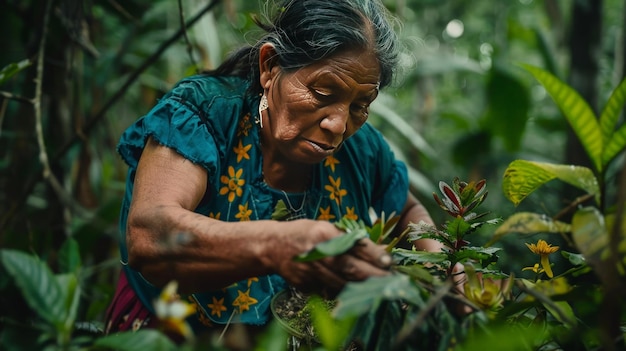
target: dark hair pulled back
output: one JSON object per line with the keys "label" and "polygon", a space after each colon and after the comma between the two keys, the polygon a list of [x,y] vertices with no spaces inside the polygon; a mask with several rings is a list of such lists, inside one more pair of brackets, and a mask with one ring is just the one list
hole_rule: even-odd
{"label": "dark hair pulled back", "polygon": [[389,85],[393,79],[399,55],[397,37],[391,24],[391,18],[387,10],[379,0],[285,0],[278,5],[270,23],[264,23],[256,18],[255,22],[266,32],[254,46],[246,46],[233,53],[216,69],[207,73],[214,75],[232,75],[248,77],[252,80],[252,94],[261,92],[258,63],[260,46],[267,42],[274,44],[278,64],[286,71],[296,70],[327,58],[343,50],[360,48],[372,50],[376,55],[380,64],[381,73],[380,82],[381,87]]}

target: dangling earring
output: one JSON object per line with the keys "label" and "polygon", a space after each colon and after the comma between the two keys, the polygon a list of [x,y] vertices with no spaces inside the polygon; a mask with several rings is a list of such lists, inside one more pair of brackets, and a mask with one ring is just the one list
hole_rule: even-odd
{"label": "dangling earring", "polygon": [[263,119],[262,114],[262,112],[268,109],[268,100],[266,95],[264,93],[261,97],[259,105],[258,112],[259,113],[257,121],[256,121],[259,125],[261,129],[263,128],[263,124],[262,119]]}

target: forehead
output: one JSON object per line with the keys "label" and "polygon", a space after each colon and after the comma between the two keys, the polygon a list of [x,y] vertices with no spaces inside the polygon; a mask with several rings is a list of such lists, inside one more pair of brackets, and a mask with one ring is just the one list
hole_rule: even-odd
{"label": "forehead", "polygon": [[342,51],[328,58],[318,61],[295,72],[298,75],[308,81],[319,81],[331,83],[360,84],[373,84],[378,85],[380,80],[380,64],[377,57],[371,50],[359,49],[352,49]]}

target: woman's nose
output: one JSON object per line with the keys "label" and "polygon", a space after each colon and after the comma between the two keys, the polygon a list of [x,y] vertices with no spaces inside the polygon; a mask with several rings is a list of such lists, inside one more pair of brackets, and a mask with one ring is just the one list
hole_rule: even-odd
{"label": "woman's nose", "polygon": [[333,108],[327,116],[321,121],[320,126],[322,128],[330,131],[336,135],[342,135],[346,132],[349,115],[349,108],[338,106],[340,107]]}

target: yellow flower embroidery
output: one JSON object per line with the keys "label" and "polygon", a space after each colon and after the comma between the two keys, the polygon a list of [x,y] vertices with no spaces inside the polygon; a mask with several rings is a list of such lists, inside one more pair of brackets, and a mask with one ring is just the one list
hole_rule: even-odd
{"label": "yellow flower embroidery", "polygon": [[241,221],[250,221],[250,215],[252,214],[252,210],[248,209],[248,204],[247,202],[243,205],[239,204],[238,207],[239,211],[240,212],[235,215],[235,218],[237,218]]}
{"label": "yellow flower embroidery", "polygon": [[552,246],[545,241],[540,239],[536,244],[530,244],[526,243],[526,245],[534,254],[540,255],[540,259],[541,265],[545,272],[548,277],[553,278],[553,273],[550,264],[548,256],[552,253],[556,252],[559,248],[559,246]]}
{"label": "yellow flower embroidery", "polygon": [[214,297],[212,297],[213,303],[207,305],[211,310],[211,315],[217,315],[218,318],[221,317],[221,312],[226,311],[227,309],[224,305],[224,298],[219,299],[219,300]]}
{"label": "yellow flower embroidery", "polygon": [[358,220],[358,215],[354,213],[355,211],[355,207],[346,207],[346,209],[347,213],[344,216],[344,218],[346,218],[350,220]]}
{"label": "yellow flower embroidery", "polygon": [[240,291],[242,290],[238,290],[238,297],[234,300],[232,305],[234,306],[238,306],[239,308],[239,313],[249,310],[251,305],[255,305],[258,301],[254,298],[250,296],[249,297],[250,289],[249,289],[245,292]]}
{"label": "yellow flower embroidery", "polygon": [[248,113],[247,115],[243,117],[241,121],[239,123],[239,127],[237,132],[237,136],[241,136],[242,134],[246,136],[248,136],[249,131],[252,126],[250,122],[250,114]]}
{"label": "yellow flower embroidery", "polygon": [[241,138],[237,147],[233,148],[233,150],[237,155],[237,162],[239,163],[243,159],[250,159],[250,157],[247,152],[251,149],[252,145],[253,144],[249,144],[245,146],[243,146]]}
{"label": "yellow flower embroidery", "polygon": [[221,215],[221,213],[219,212],[215,214],[212,212],[210,212],[208,216],[208,217],[219,220]]}
{"label": "yellow flower embroidery", "polygon": [[341,205],[341,200],[343,196],[347,195],[347,190],[343,189],[341,189],[341,178],[339,177],[335,180],[332,176],[328,176],[329,180],[331,184],[325,186],[325,189],[330,192],[330,196],[328,197],[332,200],[335,200],[338,205]]}
{"label": "yellow flower embroidery", "polygon": [[249,278],[247,282],[247,286],[249,287],[251,286],[253,282],[257,282],[259,281],[258,277],[251,277],[253,278]]}
{"label": "yellow flower embroidery", "polygon": [[331,212],[330,214],[331,208],[331,206],[326,207],[328,208],[320,208],[320,214],[317,219],[320,220],[325,220],[329,221],[335,218],[335,214],[334,216]]}
{"label": "yellow flower embroidery", "polygon": [[334,156],[330,155],[325,159],[324,164],[325,167],[330,167],[333,173],[334,171],[335,173],[335,166],[340,163]]}
{"label": "yellow flower embroidery", "polygon": [[242,196],[242,187],[245,183],[245,179],[240,179],[244,169],[240,169],[235,172],[234,168],[231,166],[229,166],[228,171],[229,176],[222,175],[220,180],[225,186],[220,189],[220,195],[224,195],[228,194],[228,201],[232,203],[236,196]]}

